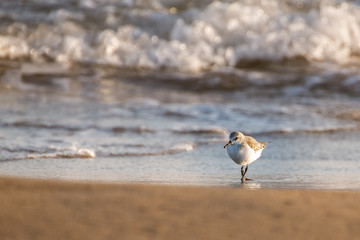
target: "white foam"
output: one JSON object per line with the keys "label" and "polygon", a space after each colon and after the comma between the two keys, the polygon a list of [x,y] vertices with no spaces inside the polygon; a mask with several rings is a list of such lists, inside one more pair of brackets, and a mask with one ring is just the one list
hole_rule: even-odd
{"label": "white foam", "polygon": [[[214,1],[201,9],[193,7],[180,11],[169,3],[155,0],[150,3],[128,1],[119,8],[112,7],[113,1],[107,1],[111,6],[95,1],[83,0],[80,4],[83,8],[76,12],[60,9],[49,13],[48,18],[54,25],[44,22],[33,29],[29,26],[16,27],[18,23],[12,24],[8,29],[18,29],[0,37],[0,57],[14,59],[28,57],[38,61],[43,61],[43,55],[60,62],[93,62],[128,67],[157,69],[165,67],[194,72],[206,69],[227,66],[235,66],[238,62],[253,60],[275,61],[288,58],[301,57],[310,61],[327,61],[346,63],[355,55],[360,55],[360,7],[356,3],[350,2],[316,1],[304,1],[298,2],[269,0],[261,1]],[[91,29],[87,28],[88,16],[93,19],[91,8],[95,8],[106,22],[94,23]]]}
{"label": "white foam", "polygon": [[11,36],[0,36],[0,58],[16,59],[26,57],[29,55],[29,48],[28,43],[24,39]]}
{"label": "white foam", "polygon": [[169,152],[181,152],[183,151],[188,152],[193,150],[194,149],[194,145],[189,143],[183,143],[181,144],[177,144],[170,149]]}
{"label": "white foam", "polygon": [[96,156],[95,150],[83,148],[78,149],[74,147],[72,147],[72,148],[64,150],[61,150],[57,152],[51,153],[35,154],[31,154],[26,157],[30,159],[45,158],[95,158]]}

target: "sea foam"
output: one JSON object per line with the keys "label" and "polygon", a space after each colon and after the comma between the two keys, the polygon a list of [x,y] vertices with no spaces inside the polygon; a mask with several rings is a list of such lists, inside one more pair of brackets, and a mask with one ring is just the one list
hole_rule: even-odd
{"label": "sea foam", "polygon": [[47,158],[94,158],[97,156],[96,155],[95,151],[91,149],[81,148],[79,149],[74,147],[69,149],[64,150],[60,150],[56,152],[49,153],[35,154],[31,154],[27,156],[28,159]]}
{"label": "sea foam", "polygon": [[[173,3],[165,1],[151,1],[151,4],[144,1],[129,1],[119,4],[115,1],[97,2],[81,0],[76,10],[68,10],[70,2],[65,1],[48,13],[32,8],[23,15],[9,7],[14,22],[3,28],[3,33],[0,39],[1,58],[15,59],[24,58],[40,61],[74,62],[108,64],[124,67],[153,69],[170,68],[185,72],[196,72],[201,70],[236,66],[242,62],[258,60],[263,61],[277,61],[285,59],[302,58],[309,62],[326,61],[346,63],[360,54],[360,7],[356,2],[330,1],[216,1],[209,3],[205,1],[191,6],[187,4]],[[38,16],[35,21],[31,18],[34,14]],[[41,1],[34,1],[41,5]]]}

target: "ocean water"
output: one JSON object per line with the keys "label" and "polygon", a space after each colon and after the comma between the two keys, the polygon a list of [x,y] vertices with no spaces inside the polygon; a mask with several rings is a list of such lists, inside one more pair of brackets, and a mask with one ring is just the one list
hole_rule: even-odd
{"label": "ocean water", "polygon": [[[214,1],[120,0],[66,0],[62,1],[36,0],[4,0],[0,5],[0,175],[53,179],[216,186],[255,188],[287,188],[360,190],[360,1],[311,0]],[[251,135],[260,141],[270,141],[261,158],[249,166],[247,176],[255,180],[241,185],[240,167],[231,161],[223,147],[230,132],[238,130]]]}

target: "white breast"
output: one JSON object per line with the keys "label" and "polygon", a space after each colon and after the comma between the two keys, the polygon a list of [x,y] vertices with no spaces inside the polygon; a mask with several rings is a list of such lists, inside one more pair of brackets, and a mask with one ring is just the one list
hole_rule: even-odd
{"label": "white breast", "polygon": [[263,149],[260,150],[255,152],[254,150],[250,148],[246,143],[243,148],[241,145],[237,143],[235,143],[227,147],[227,150],[228,154],[233,161],[238,164],[243,165],[247,165],[253,162],[258,159],[261,155]]}

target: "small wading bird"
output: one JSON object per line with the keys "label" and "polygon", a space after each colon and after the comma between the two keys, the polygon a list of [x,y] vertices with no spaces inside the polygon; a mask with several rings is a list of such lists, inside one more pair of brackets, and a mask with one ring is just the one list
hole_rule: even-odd
{"label": "small wading bird", "polygon": [[[256,160],[260,157],[263,150],[268,142],[259,142],[250,136],[246,136],[238,131],[236,131],[231,133],[229,137],[229,142],[223,148],[227,148],[227,152],[231,159],[236,163],[241,165],[241,174],[242,176],[241,180],[242,184],[245,180],[251,180],[251,179],[244,177],[248,169],[248,165]],[[244,170],[244,166],[246,167]]]}

